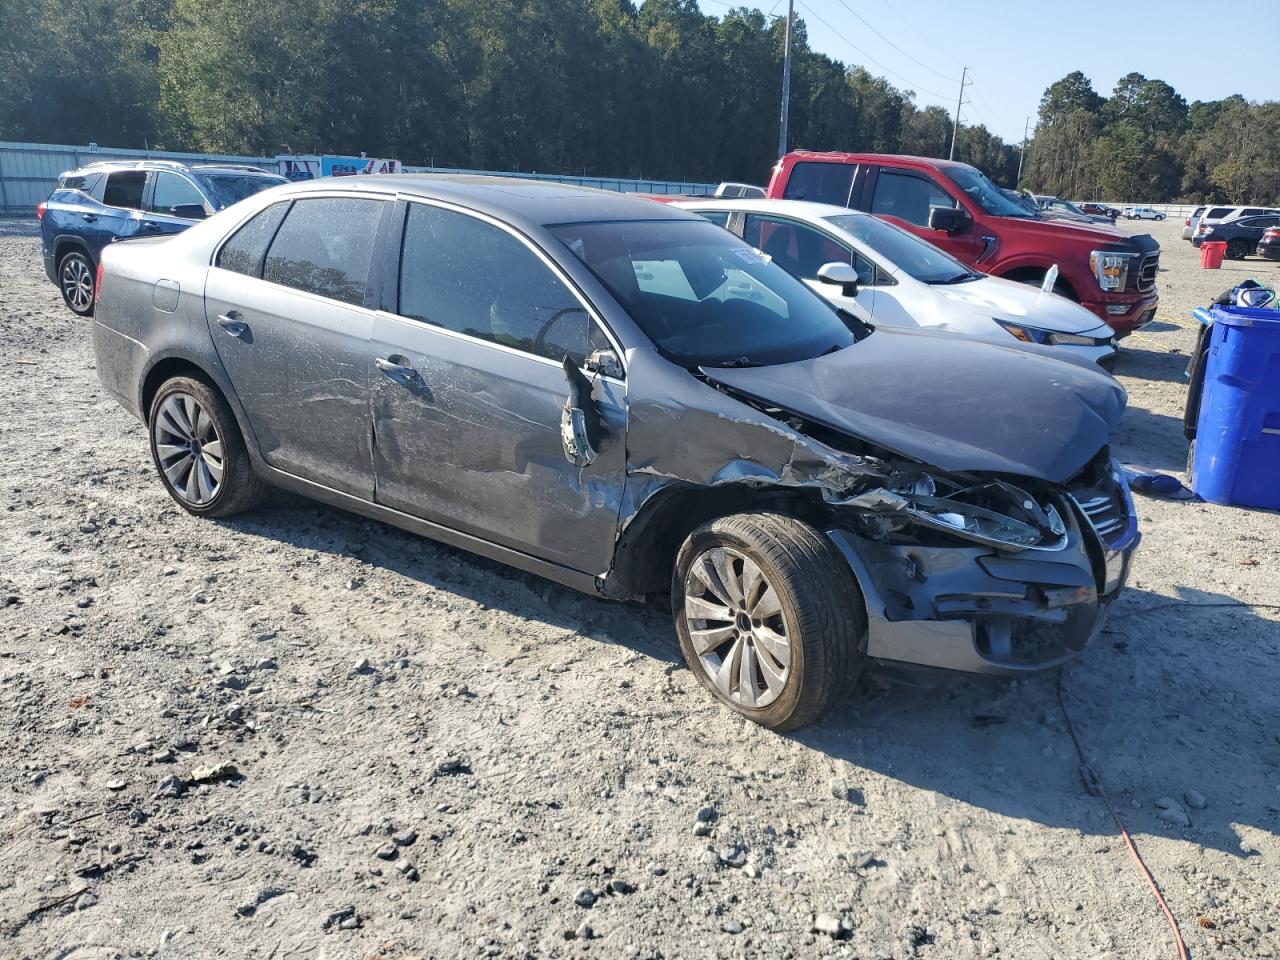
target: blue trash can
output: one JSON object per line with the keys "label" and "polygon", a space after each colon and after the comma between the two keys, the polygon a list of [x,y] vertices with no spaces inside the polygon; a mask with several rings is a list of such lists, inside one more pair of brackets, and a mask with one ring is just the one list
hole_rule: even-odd
{"label": "blue trash can", "polygon": [[1213,324],[1197,426],[1191,484],[1196,494],[1213,503],[1280,509],[1280,310],[1267,308],[1223,307],[1212,307]]}

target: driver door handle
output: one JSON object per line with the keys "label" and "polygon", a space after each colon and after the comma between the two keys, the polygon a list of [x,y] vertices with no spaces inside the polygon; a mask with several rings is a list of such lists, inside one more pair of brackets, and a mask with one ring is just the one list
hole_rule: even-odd
{"label": "driver door handle", "polygon": [[406,364],[399,363],[394,361],[406,358],[398,357],[393,359],[377,357],[374,362],[377,368],[389,379],[398,384],[405,386],[417,385],[423,383],[423,379],[416,369]]}
{"label": "driver door handle", "polygon": [[241,320],[238,312],[232,310],[217,316],[216,320],[223,330],[232,337],[243,338],[249,330],[248,324]]}

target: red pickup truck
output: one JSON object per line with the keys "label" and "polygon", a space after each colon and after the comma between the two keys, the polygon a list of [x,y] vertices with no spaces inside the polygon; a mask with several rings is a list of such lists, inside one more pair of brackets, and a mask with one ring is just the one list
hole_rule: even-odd
{"label": "red pickup truck", "polygon": [[814,201],[867,211],[908,230],[987,274],[1038,284],[1053,265],[1059,267],[1055,291],[1080,303],[1109,324],[1121,338],[1154,319],[1158,300],[1156,288],[1160,247],[1150,235],[1131,236],[1103,224],[1080,224],[1042,218],[1013,201],[980,171],[966,164],[923,157],[798,151],[786,154],[776,165],[766,194],[770,198]]}

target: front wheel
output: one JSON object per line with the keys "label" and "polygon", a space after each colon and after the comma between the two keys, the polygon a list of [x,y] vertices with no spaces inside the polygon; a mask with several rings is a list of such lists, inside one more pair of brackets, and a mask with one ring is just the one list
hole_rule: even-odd
{"label": "front wheel", "polygon": [[67,306],[77,315],[87,317],[94,313],[94,267],[87,255],[79,250],[74,250],[64,255],[58,265],[59,287]]}
{"label": "front wheel", "polygon": [[795,730],[817,719],[856,681],[865,659],[867,622],[863,598],[849,567],[829,539],[812,527],[794,518],[766,512],[721,517],[694,530],[678,552],[672,587],[673,613],[683,655],[698,679],[718,700],[755,722],[774,730]]}
{"label": "front wheel", "polygon": [[265,487],[253,471],[245,445],[232,411],[220,393],[205,380],[181,375],[166,381],[158,390],[151,404],[148,421],[153,459],[163,484],[172,498],[187,511],[197,516],[224,517],[250,509],[264,497]]}

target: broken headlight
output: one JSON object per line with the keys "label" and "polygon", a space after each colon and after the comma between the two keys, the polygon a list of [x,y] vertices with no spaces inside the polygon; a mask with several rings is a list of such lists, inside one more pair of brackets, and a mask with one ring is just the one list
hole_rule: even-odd
{"label": "broken headlight", "polygon": [[990,480],[967,485],[921,473],[906,479],[897,476],[890,487],[868,491],[847,500],[843,504],[876,514],[882,532],[888,533],[914,526],[947,533],[984,544],[1009,549],[1058,549],[1066,543],[1066,526],[1054,502],[1041,503],[1024,490],[1000,480]]}

